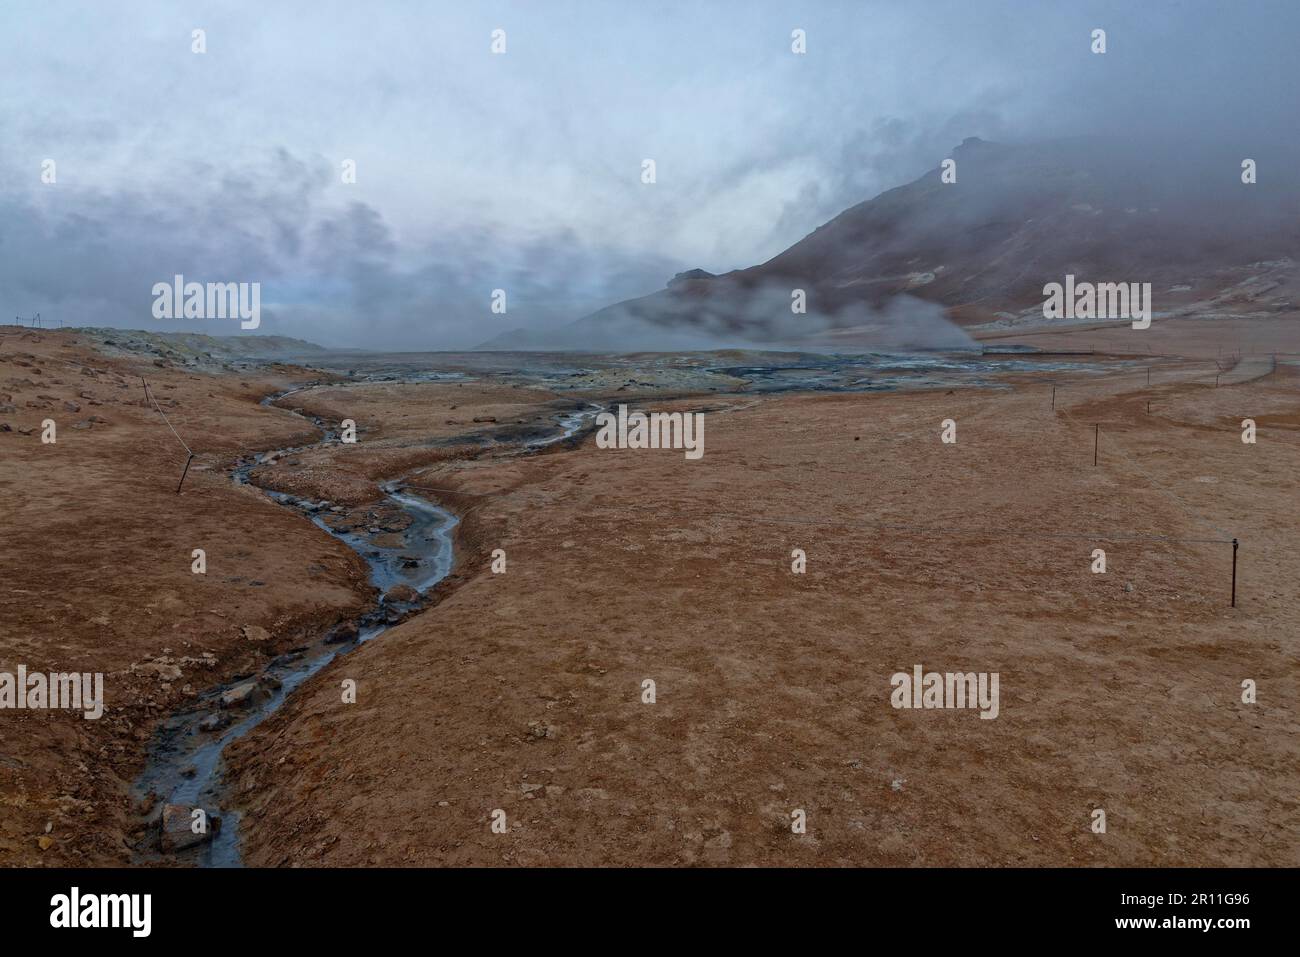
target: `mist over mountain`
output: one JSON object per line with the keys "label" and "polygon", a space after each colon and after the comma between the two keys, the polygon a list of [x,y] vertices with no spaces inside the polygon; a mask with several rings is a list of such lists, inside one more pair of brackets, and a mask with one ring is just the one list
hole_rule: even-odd
{"label": "mist over mountain", "polygon": [[[690,343],[814,346],[850,342],[878,349],[953,348],[971,342],[945,315],[967,324],[1042,304],[1044,285],[1074,274],[1081,282],[1152,282],[1166,308],[1212,299],[1254,275],[1269,274],[1270,309],[1291,308],[1296,261],[1300,261],[1300,182],[1289,168],[1270,170],[1268,184],[1242,183],[1240,161],[1223,151],[1190,157],[1101,138],[1010,145],[968,138],[950,153],[952,182],[945,182],[940,164],[910,183],[853,206],[766,262],[718,276],[698,268],[676,274],[661,291],[606,307],[547,338],[533,336],[530,347],[583,348],[690,348]],[[791,298],[802,294],[807,311],[794,312]],[[507,347],[508,335],[487,347]]]}

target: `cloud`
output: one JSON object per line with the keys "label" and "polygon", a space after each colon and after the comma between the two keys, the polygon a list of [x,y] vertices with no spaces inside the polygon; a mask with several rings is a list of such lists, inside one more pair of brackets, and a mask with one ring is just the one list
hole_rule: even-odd
{"label": "cloud", "polygon": [[[263,282],[263,330],[358,346],[456,348],[486,339],[498,324],[546,330],[617,300],[657,290],[676,272],[697,266],[719,273],[768,260],[842,210],[930,170],[968,135],[1009,142],[1099,134],[1168,156],[1168,182],[1193,184],[1208,159],[1259,159],[1262,179],[1290,176],[1297,139],[1293,101],[1300,65],[1291,48],[1300,26],[1300,6],[1281,0],[1161,4],[938,0],[925,4],[731,2],[612,5],[596,1],[438,6],[308,2],[184,6],[144,0],[123,10],[87,2],[8,9],[0,36],[0,144],[0,311],[58,315],[66,321],[148,326],[148,286],[177,271],[200,278]],[[508,318],[485,311],[492,288],[508,290]],[[659,177],[652,187],[638,180],[643,158],[656,159]],[[507,55],[489,53],[490,30],[508,31]],[[790,30],[807,30],[808,54],[790,52]],[[207,29],[208,53],[191,53],[190,30]],[[1090,53],[1090,32],[1107,29],[1108,53]],[[59,183],[41,184],[40,163],[58,161]],[[357,183],[339,182],[344,159],[356,160]]]}
{"label": "cloud", "polygon": [[[291,335],[330,345],[376,348],[464,348],[477,344],[508,321],[541,326],[566,321],[658,283],[673,265],[661,258],[588,247],[569,230],[529,235],[491,224],[437,235],[406,249],[380,212],[364,202],[338,203],[329,181],[332,172],[322,159],[304,160],[279,149],[260,166],[226,172],[218,181],[185,191],[77,191],[70,202],[35,202],[0,196],[0,285],[9,306],[19,314],[62,318],[66,323],[156,329],[177,327],[177,323],[153,319],[151,287],[178,274],[197,282],[261,282],[264,319],[258,333]],[[235,323],[186,321],[187,331],[235,335]],[[506,317],[491,314],[492,289],[508,290]],[[196,168],[192,183],[207,183]]]}

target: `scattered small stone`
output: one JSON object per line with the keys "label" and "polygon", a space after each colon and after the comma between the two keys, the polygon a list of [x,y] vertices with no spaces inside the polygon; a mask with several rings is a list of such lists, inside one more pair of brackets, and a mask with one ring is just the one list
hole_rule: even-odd
{"label": "scattered small stone", "polygon": [[558,737],[559,729],[552,725],[545,724],[539,721],[530,721],[528,733],[529,737],[536,740],[549,739],[554,739]]}
{"label": "scattered small stone", "polygon": [[240,707],[249,707],[255,704],[264,697],[265,692],[257,682],[245,682],[229,689],[222,693],[220,700],[221,707],[225,708]]}
{"label": "scattered small stone", "polygon": [[151,674],[164,682],[174,681],[182,677],[182,670],[178,665],[164,661],[155,661],[133,666],[133,670],[138,673]]}

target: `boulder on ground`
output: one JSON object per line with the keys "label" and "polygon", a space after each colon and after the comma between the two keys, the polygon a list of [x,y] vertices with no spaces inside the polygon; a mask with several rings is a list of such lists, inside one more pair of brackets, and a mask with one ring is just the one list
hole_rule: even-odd
{"label": "boulder on ground", "polygon": [[230,724],[231,720],[230,716],[219,712],[215,712],[202,718],[198,725],[199,730],[205,732],[214,732],[223,728]]}
{"label": "boulder on ground", "polygon": [[221,694],[220,701],[222,708],[243,708],[250,707],[258,703],[266,697],[266,692],[263,686],[254,680],[233,686]]}
{"label": "boulder on ground", "polygon": [[389,589],[384,596],[385,602],[396,602],[409,603],[418,601],[420,596],[418,591],[408,585],[402,584],[398,584]]}
{"label": "boulder on ground", "polygon": [[339,643],[354,640],[359,636],[359,629],[355,622],[344,622],[331,631],[326,638],[326,643]]}
{"label": "boulder on ground", "polygon": [[195,815],[196,806],[185,804],[165,804],[160,820],[161,849],[167,853],[173,853],[211,841],[214,835],[220,831],[221,819],[205,812],[202,816]]}

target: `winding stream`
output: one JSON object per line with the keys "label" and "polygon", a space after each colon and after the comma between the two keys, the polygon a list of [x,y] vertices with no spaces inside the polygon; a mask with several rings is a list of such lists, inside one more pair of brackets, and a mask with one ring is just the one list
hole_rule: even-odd
{"label": "winding stream", "polygon": [[[335,529],[326,520],[335,516],[328,503],[314,502],[276,491],[260,490],[278,503],[299,510],[323,530],[348,545],[368,564],[371,583],[382,593],[377,606],[353,622],[337,626],[309,643],[272,659],[259,673],[242,675],[202,693],[194,703],[162,722],[149,746],[145,769],[135,783],[136,796],[157,795],[159,807],[166,804],[193,805],[222,820],[209,842],[171,854],[159,854],[156,823],[149,828],[145,846],[137,850],[137,861],[150,862],[169,860],[211,867],[242,867],[239,839],[240,813],[229,806],[222,758],[225,748],[271,716],[302,683],[337,658],[385,632],[421,603],[387,596],[395,586],[406,585],[421,596],[448,575],[454,562],[453,534],[460,520],[448,510],[402,490],[400,481],[381,485],[389,518],[381,528],[355,528],[343,519]],[[263,453],[241,460],[232,473],[232,481],[247,485],[251,470],[267,461],[337,441],[337,434],[319,419],[312,420],[324,435],[317,443]],[[558,415],[559,434],[528,443],[527,448],[534,449],[574,436],[600,407]],[[252,705],[241,708],[222,708],[222,696],[253,683]],[[261,403],[267,406],[301,388],[267,396]]]}

